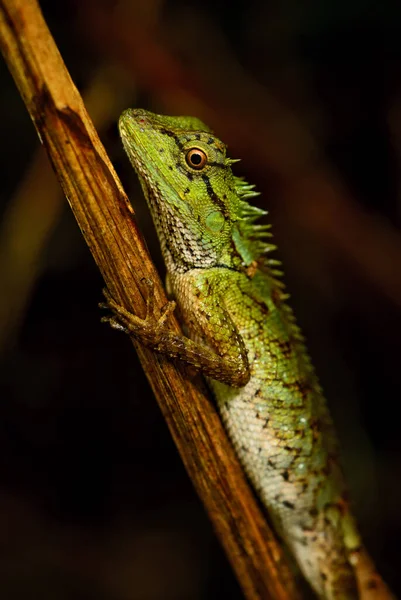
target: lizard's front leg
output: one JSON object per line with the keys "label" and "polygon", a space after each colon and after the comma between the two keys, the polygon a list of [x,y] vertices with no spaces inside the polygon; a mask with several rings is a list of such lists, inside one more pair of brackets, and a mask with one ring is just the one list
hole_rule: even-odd
{"label": "lizard's front leg", "polygon": [[144,319],[135,315],[116,302],[106,289],[104,293],[107,302],[99,305],[103,308],[110,308],[114,314],[110,317],[103,317],[101,322],[107,322],[114,328],[132,335],[149,348],[173,358],[177,358],[193,366],[204,374],[212,378],[235,387],[243,387],[249,380],[250,375],[246,349],[243,341],[230,317],[224,308],[216,308],[220,320],[224,325],[223,335],[218,335],[216,340],[216,333],[210,325],[210,337],[207,330],[203,331],[205,339],[215,341],[212,348],[205,344],[196,342],[185,336],[176,334],[169,329],[166,322],[169,316],[174,310],[176,305],[174,301],[170,301],[161,309],[160,314],[156,314],[154,299],[154,283],[150,280],[145,280],[148,290],[146,315]]}

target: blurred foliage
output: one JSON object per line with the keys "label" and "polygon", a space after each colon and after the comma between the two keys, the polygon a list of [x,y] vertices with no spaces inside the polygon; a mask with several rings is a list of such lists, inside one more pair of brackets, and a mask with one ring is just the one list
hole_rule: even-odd
{"label": "blurred foliage", "polygon": [[[367,545],[388,582],[400,593],[396,573],[400,564],[401,504],[400,368],[401,360],[401,41],[401,4],[395,0],[310,1],[284,0],[213,1],[147,0],[46,0],[41,5],[53,35],[127,189],[157,265],[164,270],[145,201],[118,140],[116,121],[123,107],[140,106],[161,112],[194,114],[206,120],[229,145],[231,156],[243,158],[236,171],[254,181],[263,194],[259,203],[269,210],[293,302],[337,423],[355,507]],[[0,375],[1,509],[0,586],[3,598],[107,598],[125,600],[242,598],[240,592],[182,466],[128,339],[99,324],[102,282],[43,156],[23,104],[4,65],[0,62],[0,85],[2,185],[0,191]]]}

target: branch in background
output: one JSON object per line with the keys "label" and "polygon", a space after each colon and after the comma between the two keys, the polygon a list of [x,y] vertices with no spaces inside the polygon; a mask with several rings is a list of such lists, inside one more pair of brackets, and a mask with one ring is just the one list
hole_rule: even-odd
{"label": "branch in background", "polygon": [[[326,161],[318,144],[298,114],[247,75],[238,65],[230,49],[217,30],[202,26],[202,21],[177,24],[181,33],[189,32],[190,40],[184,38],[180,50],[182,61],[164,41],[160,24],[142,22],[137,12],[126,13],[113,5],[113,11],[108,5],[86,0],[80,14],[85,29],[97,48],[101,47],[106,54],[121,62],[137,79],[139,84],[153,95],[156,101],[177,114],[183,110],[195,114],[218,132],[239,157],[244,157],[253,170],[269,174],[269,181],[274,184],[273,202],[297,230],[305,232],[305,237],[316,240],[321,251],[328,256],[328,262],[335,256],[397,306],[401,308],[401,280],[398,274],[401,267],[401,243],[398,231],[382,218],[368,213],[358,205],[337,174]],[[193,52],[193,47],[202,47],[202,53]],[[230,86],[220,85],[229,78]],[[206,37],[209,44],[201,44]],[[218,60],[212,60],[211,56],[218,56]],[[306,267],[300,262],[299,269]],[[172,36],[179,43],[178,36]]]}
{"label": "branch in background", "polygon": [[[0,280],[2,284],[2,293],[0,297],[0,355],[6,351],[17,337],[32,290],[43,269],[43,252],[61,217],[62,211],[65,205],[61,189],[43,148],[38,147],[16,193],[9,203],[0,228]],[[84,94],[85,104],[98,130],[104,130],[126,106],[132,96],[133,87],[116,67],[104,66],[94,76]]]}
{"label": "branch in background", "polygon": [[[1,49],[55,170],[86,241],[113,297],[125,307],[143,317],[145,310],[141,281],[144,276],[155,281],[156,302],[160,308],[166,301],[165,294],[136,225],[133,211],[46,26],[35,0],[1,0],[0,5],[0,39]],[[184,367],[173,363],[139,345],[133,340],[142,363],[191,479],[206,508],[248,599],[266,599],[295,600],[299,595],[281,549],[267,525],[250,490],[212,404],[204,394],[200,379],[196,385],[190,380]],[[179,331],[176,319],[171,318],[171,330]]]}

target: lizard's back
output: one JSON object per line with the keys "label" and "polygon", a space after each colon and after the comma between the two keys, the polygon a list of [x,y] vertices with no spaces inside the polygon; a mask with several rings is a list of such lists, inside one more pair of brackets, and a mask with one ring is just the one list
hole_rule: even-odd
{"label": "lizard's back", "polygon": [[250,275],[222,268],[212,268],[173,276],[171,281],[179,306],[192,337],[211,343],[203,334],[203,322],[211,311],[210,302],[192,301],[193,290],[202,288],[206,297],[223,307],[241,335],[246,347],[251,375],[248,383],[242,388],[237,388],[209,379],[227,430],[247,472],[281,535],[296,557],[304,573],[320,596],[327,598],[357,598],[356,582],[352,568],[347,558],[346,535],[348,546],[358,547],[359,540],[348,511],[342,474],[339,464],[336,440],[325,401],[305,349],[303,341],[289,308],[282,300],[283,294],[269,274],[259,270]]}

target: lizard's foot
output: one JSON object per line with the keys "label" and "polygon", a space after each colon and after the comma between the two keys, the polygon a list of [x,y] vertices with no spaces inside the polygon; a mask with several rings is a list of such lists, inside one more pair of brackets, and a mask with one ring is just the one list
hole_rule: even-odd
{"label": "lizard's foot", "polygon": [[[250,374],[246,351],[242,340],[231,321],[229,315],[223,314],[225,325],[233,337],[233,341],[219,354],[206,344],[196,342],[168,328],[167,320],[176,307],[175,301],[169,301],[159,311],[155,306],[155,299],[154,286],[152,281],[145,279],[143,281],[148,290],[145,318],[141,318],[133,314],[113,299],[108,291],[104,291],[106,303],[101,304],[101,308],[107,308],[113,311],[113,316],[101,318],[103,322],[108,322],[112,327],[136,337],[139,341],[150,348],[171,358],[179,359],[201,371],[210,377],[236,387],[244,386],[249,380]],[[224,339],[224,335],[218,330],[218,339]]]}
{"label": "lizard's foot", "polygon": [[109,323],[112,327],[116,329],[137,337],[143,342],[155,346],[162,340],[163,336],[168,330],[166,327],[166,321],[177,305],[174,301],[169,301],[158,311],[155,307],[155,302],[154,283],[149,279],[142,279],[148,289],[148,294],[146,304],[146,317],[143,319],[135,315],[116,302],[111,296],[107,289],[103,290],[106,302],[98,304],[100,307],[110,309],[114,314],[110,317],[102,317],[101,321]]}

